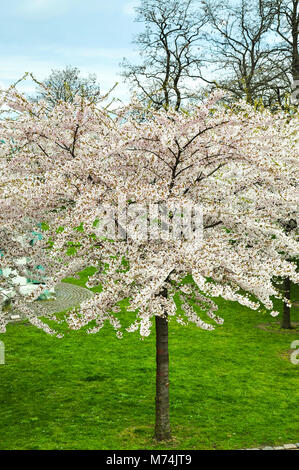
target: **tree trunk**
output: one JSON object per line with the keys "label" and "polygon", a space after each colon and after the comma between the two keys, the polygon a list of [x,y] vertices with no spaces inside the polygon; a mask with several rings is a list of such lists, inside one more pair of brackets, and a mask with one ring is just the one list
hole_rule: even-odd
{"label": "tree trunk", "polygon": [[159,441],[166,440],[171,438],[171,434],[169,414],[169,364],[168,341],[168,325],[167,316],[164,318],[155,316],[156,336],[156,413],[155,434],[155,438]]}
{"label": "tree trunk", "polygon": [[[284,302],[283,309],[283,314],[281,324],[281,328],[286,329],[290,329],[292,328],[291,324],[291,320],[290,307],[285,303]],[[291,285],[290,278],[288,277],[284,279],[283,284],[283,289],[284,297],[289,300],[290,300],[290,293]]]}

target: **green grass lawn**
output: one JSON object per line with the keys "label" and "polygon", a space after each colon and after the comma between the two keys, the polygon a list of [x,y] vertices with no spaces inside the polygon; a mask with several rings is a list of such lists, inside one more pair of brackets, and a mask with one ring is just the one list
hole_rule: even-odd
{"label": "green grass lawn", "polygon": [[[83,331],[67,332],[63,339],[52,337],[26,323],[9,325],[6,334],[0,335],[6,349],[6,365],[0,365],[0,449],[217,449],[232,449],[284,443],[299,442],[298,416],[299,384],[299,366],[290,363],[290,343],[299,337],[298,330],[288,333],[262,330],[256,326],[261,323],[275,323],[278,319],[248,309],[237,304],[219,300],[219,312],[226,322],[211,332],[201,330],[192,325],[180,326],[174,321],[170,321],[170,388],[173,440],[162,445],[153,441],[154,423],[155,370],[155,334],[141,341],[138,333],[126,333],[120,341],[109,325],[95,335],[88,335]],[[79,280],[68,279],[83,286],[89,271],[84,271]],[[293,312],[293,320],[299,321],[298,312]],[[130,317],[123,309],[121,316]]]}

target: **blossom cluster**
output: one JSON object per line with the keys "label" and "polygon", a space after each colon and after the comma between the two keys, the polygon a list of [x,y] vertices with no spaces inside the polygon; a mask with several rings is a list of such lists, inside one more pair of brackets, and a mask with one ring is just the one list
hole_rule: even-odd
{"label": "blossom cluster", "polygon": [[[50,112],[43,101],[32,103],[12,88],[0,93],[0,105],[12,110],[0,119],[0,211],[1,267],[18,269],[22,275],[40,265],[46,266],[46,288],[52,289],[57,282],[87,266],[96,266],[96,273],[89,279],[88,287],[101,284],[103,290],[68,314],[66,319],[71,328],[77,329],[90,323],[90,334],[99,331],[106,322],[111,323],[120,337],[123,329],[117,314],[120,299],[129,298],[131,310],[136,311],[136,319],[126,330],[131,331],[139,330],[142,337],[149,335],[153,316],[175,317],[180,324],[190,321],[205,329],[212,329],[223,320],[215,314],[217,308],[212,298],[220,297],[237,302],[252,309],[267,308],[274,316],[273,297],[282,297],[272,281],[273,276],[289,277],[293,282],[298,282],[295,259],[298,253],[298,243],[295,231],[287,233],[281,221],[296,219],[296,187],[298,167],[298,116],[291,120],[281,112],[273,115],[266,110],[257,110],[241,101],[229,108],[222,103],[223,94],[217,90],[204,103],[184,114],[173,110],[144,110],[136,103],[112,111],[107,108],[104,100],[96,104],[79,99],[71,103],[60,102]],[[128,212],[133,205],[164,203],[169,207],[200,206],[203,214],[202,224],[203,236],[199,243],[182,238],[135,240],[126,229],[124,239],[112,239],[96,230],[104,206],[116,207],[121,198]],[[18,293],[14,298],[15,305],[22,309],[32,323],[50,333],[55,333],[28,308],[28,301],[35,301],[40,291],[25,296]],[[43,238],[31,246],[23,241],[40,221],[46,228]],[[0,315],[0,330],[5,331],[6,317],[4,311]],[[22,256],[29,260],[26,265],[16,267],[16,260]],[[175,297],[180,296],[183,313],[178,313]],[[208,320],[204,321],[193,307],[194,302]],[[191,274],[193,280],[190,286],[181,281]],[[1,286],[10,280],[0,278]],[[74,247],[75,254],[69,254],[69,247]]]}

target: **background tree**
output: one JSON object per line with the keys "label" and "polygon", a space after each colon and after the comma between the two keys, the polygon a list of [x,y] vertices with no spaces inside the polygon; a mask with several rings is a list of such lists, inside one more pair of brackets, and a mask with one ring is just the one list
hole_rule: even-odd
{"label": "background tree", "polygon": [[[212,46],[211,50],[212,54],[211,62],[221,65],[221,74],[223,69],[227,71],[227,76],[218,79],[219,69],[214,71],[214,82],[223,88],[230,91],[235,99],[246,98],[247,102],[252,103],[258,100],[262,100],[263,104],[275,111],[281,106],[289,108],[289,96],[297,93],[293,91],[294,84],[298,82],[298,27],[299,23],[298,8],[298,0],[283,1],[279,0],[258,0],[253,1],[241,0],[242,1],[217,4],[213,1],[205,3],[209,15],[212,28],[207,38]],[[282,328],[291,328],[290,307],[290,299],[291,281],[287,276],[283,281],[283,290],[285,300],[281,324]],[[283,225],[290,234],[287,228],[294,219],[284,221]]]}
{"label": "background tree", "polygon": [[203,63],[204,47],[201,43],[202,31],[208,19],[204,11],[198,11],[196,0],[141,0],[140,6],[136,8],[137,14],[137,21],[145,24],[145,31],[139,34],[134,42],[140,51],[141,65],[132,65],[124,58],[122,65],[123,70],[122,74],[131,85],[131,88],[137,90],[140,99],[150,103],[157,109],[163,107],[167,109],[173,105],[177,111],[189,98],[198,99],[198,88],[194,87],[194,78],[200,83],[200,69]]}
{"label": "background tree", "polygon": [[76,67],[68,66],[62,70],[53,70],[48,78],[41,82],[37,88],[37,95],[35,99],[39,100],[42,99],[46,101],[52,107],[60,101],[72,103],[77,96],[84,98],[96,103],[100,98],[100,87],[97,82],[96,74],[91,74],[86,78],[80,77],[80,70]]}
{"label": "background tree", "polygon": [[[299,43],[298,39],[299,31],[299,9],[298,0],[273,0],[275,11],[275,20],[272,26],[272,31],[276,32],[281,41],[274,46],[280,53],[287,66],[288,74],[291,78],[290,82],[291,104],[298,107],[299,99]],[[283,279],[283,290],[285,300],[283,310],[283,314],[281,322],[281,328],[288,329],[292,327],[291,320],[291,312],[290,308],[291,292],[292,283],[288,277]],[[292,218],[282,221],[282,225],[290,236],[296,232],[297,224],[296,215]],[[290,118],[293,118],[293,113],[290,113]],[[285,259],[288,259],[287,254]]]}
{"label": "background tree", "polygon": [[299,43],[298,39],[299,31],[299,9],[298,0],[275,0],[273,1],[275,8],[275,22],[272,28],[279,36],[282,42],[276,46],[279,51],[284,54],[289,66],[289,72],[292,78],[292,84],[293,100],[294,104],[298,104],[299,94]]}
{"label": "background tree", "polygon": [[275,43],[275,36],[271,29],[274,25],[277,17],[277,8],[275,1],[261,0],[239,0],[235,2],[217,2],[209,1],[203,2],[210,21],[210,30],[206,37],[209,44],[211,64],[217,64],[218,68],[213,70],[211,79],[205,79],[209,83],[215,83],[222,88],[230,91],[235,99],[245,98],[248,103],[253,103],[257,99],[262,99],[264,104],[271,105],[277,101],[282,104],[284,95],[291,90],[291,76],[288,61],[281,47],[277,47]]}
{"label": "background tree", "polygon": [[[283,305],[283,310],[281,320],[281,329],[292,329],[291,314],[291,296],[292,282],[288,276],[281,280],[281,286],[284,300]],[[297,211],[295,207],[293,212],[288,220],[284,220],[280,221],[281,224],[287,235],[294,238],[294,240],[298,239]],[[298,263],[298,256],[291,256],[287,253],[285,253],[285,259],[289,262]]]}

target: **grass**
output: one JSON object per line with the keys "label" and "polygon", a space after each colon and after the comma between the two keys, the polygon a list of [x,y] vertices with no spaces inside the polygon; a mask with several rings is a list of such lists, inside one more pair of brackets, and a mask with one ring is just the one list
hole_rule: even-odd
{"label": "grass", "polygon": [[[174,321],[170,322],[170,375],[171,417],[173,440],[159,445],[153,440],[155,379],[155,334],[141,341],[137,333],[125,333],[123,340],[116,339],[113,329],[108,325],[96,335],[87,335],[84,331],[68,332],[62,340],[52,337],[26,323],[9,325],[6,334],[0,334],[0,340],[5,343],[6,365],[0,365],[0,449],[224,449],[233,449],[299,442],[298,413],[299,366],[290,363],[290,343],[299,337],[297,331],[281,334],[256,328],[259,323],[276,323],[277,319],[250,310],[235,303],[218,300],[219,311],[225,320],[225,324],[210,332],[201,330],[192,325],[180,326]],[[79,279],[68,278],[68,282],[83,286],[91,269],[82,272]],[[292,312],[293,320],[299,320],[298,312]],[[121,316],[127,317],[124,304]]]}

